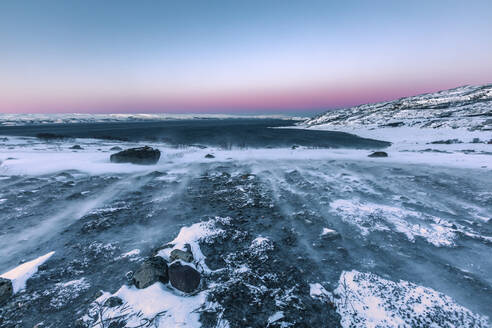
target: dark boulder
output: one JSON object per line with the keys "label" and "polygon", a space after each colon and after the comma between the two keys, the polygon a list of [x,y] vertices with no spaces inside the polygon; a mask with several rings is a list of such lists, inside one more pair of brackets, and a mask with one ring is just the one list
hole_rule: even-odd
{"label": "dark boulder", "polygon": [[83,148],[79,145],[73,145],[75,146],[70,147],[70,149],[77,150],[82,150]]}
{"label": "dark boulder", "polygon": [[147,165],[153,164],[157,163],[159,159],[161,154],[159,150],[148,146],[143,147],[127,149],[111,155],[109,160],[114,163],[129,163]]}
{"label": "dark boulder", "polygon": [[169,280],[172,286],[177,289],[184,292],[188,293],[192,292],[197,289],[200,283],[201,276],[199,272],[190,266],[186,265],[183,265],[179,262],[174,262],[169,267]]}
{"label": "dark boulder", "polygon": [[177,260],[181,260],[187,262],[192,262],[194,258],[193,257],[192,253],[186,251],[178,250],[180,249],[175,249],[171,251],[170,256],[170,260],[172,261]]}
{"label": "dark boulder", "polygon": [[205,158],[211,159],[216,157],[215,156],[211,154],[207,154],[206,156],[205,154]]}
{"label": "dark boulder", "polygon": [[166,261],[162,258],[157,256],[148,259],[144,261],[140,268],[134,273],[133,278],[133,283],[137,288],[142,289],[147,287],[153,284],[158,281],[166,284],[169,280],[168,271],[168,267]]}
{"label": "dark boulder", "polygon": [[118,146],[113,146],[115,147],[111,147],[110,150],[111,151],[121,151],[122,149],[122,148]]}
{"label": "dark boulder", "polygon": [[109,308],[120,306],[123,304],[123,300],[119,297],[115,296],[110,296],[104,303],[104,305],[107,307],[111,307]]}
{"label": "dark boulder", "polygon": [[373,154],[368,155],[368,157],[379,158],[384,157],[388,157],[388,154],[385,152],[381,151],[377,151],[375,152],[371,153]]}
{"label": "dark boulder", "polygon": [[39,133],[35,136],[40,139],[51,140],[56,140],[67,139],[68,137],[68,136],[56,134],[50,133]]}
{"label": "dark boulder", "polygon": [[1,278],[0,276],[0,304],[2,304],[8,300],[13,294],[13,288],[12,283],[9,279]]}

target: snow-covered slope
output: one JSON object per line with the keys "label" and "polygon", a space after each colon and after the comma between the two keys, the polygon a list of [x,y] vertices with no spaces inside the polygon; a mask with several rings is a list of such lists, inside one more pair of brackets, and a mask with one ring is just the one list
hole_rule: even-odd
{"label": "snow-covered slope", "polygon": [[330,111],[308,120],[304,124],[308,126],[322,125],[335,127],[339,126],[356,128],[369,126],[376,127],[396,127],[401,126],[425,128],[439,128],[443,127],[454,128],[465,128],[472,130],[492,131],[492,84],[478,86],[465,86],[433,93],[404,98],[396,100],[372,104],[366,104],[354,107]]}

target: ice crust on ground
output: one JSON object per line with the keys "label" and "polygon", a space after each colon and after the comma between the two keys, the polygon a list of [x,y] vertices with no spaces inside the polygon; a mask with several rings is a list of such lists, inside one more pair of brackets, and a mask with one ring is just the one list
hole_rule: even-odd
{"label": "ice crust on ground", "polygon": [[48,260],[55,252],[50,252],[46,254],[28,262],[26,262],[16,267],[11,270],[0,275],[0,277],[12,280],[13,292],[16,293],[22,290],[26,287],[26,283],[29,278],[37,272],[39,266]]}
{"label": "ice crust on ground", "polygon": [[337,288],[333,292],[333,298],[337,311],[342,316],[341,325],[345,328],[353,328],[362,327],[366,328],[387,327],[489,327],[489,322],[487,317],[474,314],[469,310],[456,303],[452,298],[434,290],[406,281],[396,282],[384,279],[372,273],[364,273],[353,270],[342,272]]}

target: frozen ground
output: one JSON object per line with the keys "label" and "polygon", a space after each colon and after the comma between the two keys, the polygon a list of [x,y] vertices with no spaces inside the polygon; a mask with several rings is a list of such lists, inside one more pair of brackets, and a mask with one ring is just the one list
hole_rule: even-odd
{"label": "frozen ground", "polygon": [[[0,310],[0,327],[120,327],[124,321],[128,327],[199,327],[372,327],[391,326],[488,327],[492,313],[492,260],[490,256],[492,244],[492,181],[490,144],[472,142],[475,135],[457,136],[464,144],[434,144],[406,143],[406,136],[367,129],[360,132],[362,136],[392,140],[388,158],[368,158],[371,148],[350,148],[326,149],[302,147],[224,149],[216,147],[177,147],[160,142],[145,142],[163,151],[159,164],[148,166],[109,163],[110,148],[136,146],[139,142],[92,139],[64,139],[46,140],[29,137],[8,137],[0,141],[0,273],[10,276],[16,271],[26,284]],[[169,243],[179,246],[189,242],[203,281],[197,293],[188,297],[159,282],[141,291],[131,286],[125,276],[159,247]],[[115,308],[105,307],[105,300],[112,295],[120,296],[125,303]],[[444,152],[418,150],[422,147],[437,147]],[[476,147],[474,152],[462,152],[459,147]],[[69,149],[75,144],[81,145],[82,150]],[[210,152],[215,158],[204,158]]]}

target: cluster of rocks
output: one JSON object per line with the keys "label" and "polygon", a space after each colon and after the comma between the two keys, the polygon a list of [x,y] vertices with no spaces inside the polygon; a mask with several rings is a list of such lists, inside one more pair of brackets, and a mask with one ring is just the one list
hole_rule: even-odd
{"label": "cluster of rocks", "polygon": [[147,165],[156,164],[159,160],[161,154],[159,150],[148,146],[143,146],[145,147],[131,148],[127,149],[111,155],[109,160],[113,163],[130,163],[134,164]]}
{"label": "cluster of rocks", "polygon": [[194,259],[191,252],[178,249],[173,249],[170,254],[171,265],[163,258],[159,256],[153,256],[144,261],[140,267],[134,272],[132,279],[133,284],[138,288],[141,289],[145,288],[159,281],[165,284],[170,283],[172,287],[186,293],[192,293],[199,287],[201,279],[200,273],[192,266],[185,263],[192,263]]}

